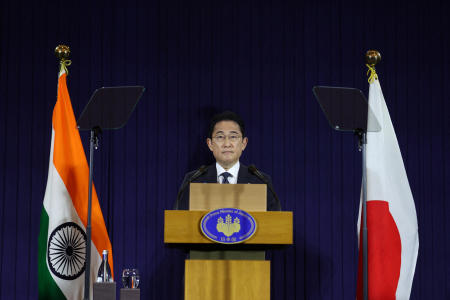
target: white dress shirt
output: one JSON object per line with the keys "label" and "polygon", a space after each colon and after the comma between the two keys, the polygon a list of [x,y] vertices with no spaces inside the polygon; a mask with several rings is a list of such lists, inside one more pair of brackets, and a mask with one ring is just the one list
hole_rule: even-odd
{"label": "white dress shirt", "polygon": [[225,172],[227,172],[231,174],[232,175],[228,177],[228,182],[231,184],[236,184],[237,182],[240,165],[239,161],[238,160],[229,170],[225,170],[220,164],[216,162],[217,178],[217,182],[219,183],[223,183],[223,181],[224,177],[221,174]]}

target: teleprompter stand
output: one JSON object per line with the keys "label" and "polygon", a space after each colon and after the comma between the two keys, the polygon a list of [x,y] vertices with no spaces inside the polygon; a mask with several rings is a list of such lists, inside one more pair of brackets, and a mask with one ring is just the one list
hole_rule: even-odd
{"label": "teleprompter stand", "polygon": [[358,148],[362,153],[362,195],[363,199],[362,204],[362,218],[363,222],[362,227],[363,277],[363,299],[368,300],[368,284],[367,225],[367,217],[366,204],[367,200],[366,161],[366,156],[367,132],[376,132],[382,130],[375,116],[372,112],[364,95],[359,89],[338,87],[314,86],[313,92],[323,111],[331,127],[337,131],[352,132],[358,137]]}
{"label": "teleprompter stand", "polygon": [[94,149],[98,149],[98,138],[102,130],[110,130],[122,128],[127,122],[145,89],[143,86],[125,86],[121,87],[104,87],[96,90],[87,104],[77,122],[79,130],[90,130],[90,150],[89,173],[88,206],[88,213],[86,233],[87,237],[86,246],[85,292],[84,299],[88,300],[90,292],[90,272],[91,250],[91,225],[92,193],[93,171],[94,162],[93,157]]}

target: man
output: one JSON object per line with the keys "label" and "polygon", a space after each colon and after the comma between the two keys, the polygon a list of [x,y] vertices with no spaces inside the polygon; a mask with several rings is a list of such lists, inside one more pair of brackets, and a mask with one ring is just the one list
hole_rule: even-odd
{"label": "man", "polygon": [[[206,141],[208,147],[212,152],[216,160],[216,164],[208,166],[206,170],[198,177],[191,181],[198,183],[247,184],[247,183],[256,184],[264,183],[265,182],[256,175],[251,173],[247,166],[240,164],[239,159],[247,145],[248,139],[245,135],[245,128],[243,120],[236,114],[229,111],[216,115],[212,118],[208,136]],[[185,175],[178,197],[178,200],[175,205],[175,209],[180,209],[185,210],[189,209],[189,181],[194,176],[199,175],[198,171],[193,171]],[[267,193],[267,210],[281,210],[280,203],[273,193],[268,188]],[[262,177],[272,186],[271,179],[268,175],[261,172]]]}

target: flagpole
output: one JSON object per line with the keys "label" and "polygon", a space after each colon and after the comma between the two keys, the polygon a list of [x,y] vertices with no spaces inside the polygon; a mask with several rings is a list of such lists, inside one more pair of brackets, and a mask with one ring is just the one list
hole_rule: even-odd
{"label": "flagpole", "polygon": [[[362,152],[362,191],[363,197],[362,206],[363,214],[362,218],[363,222],[362,227],[362,235],[363,269],[363,299],[366,300],[368,299],[368,240],[367,217],[367,180],[366,157],[367,133],[367,128],[365,132],[363,131],[357,132],[359,139],[359,147]],[[366,52],[366,65],[369,69],[367,73],[368,75],[370,72],[369,83],[370,83],[376,78],[375,65],[381,60],[381,56],[379,52],[375,50],[370,50]]]}
{"label": "flagpole", "polygon": [[363,299],[366,300],[368,299],[368,254],[367,250],[368,248],[367,235],[368,237],[367,230],[367,182],[366,159],[367,130],[360,129],[356,129],[355,134],[358,138],[358,149],[362,154],[362,223],[360,226],[362,242],[363,262],[362,270],[363,274]]}
{"label": "flagpole", "polygon": [[[99,131],[96,129],[92,129],[91,134],[90,152],[89,175],[88,203],[88,211],[86,231],[86,241],[85,274],[85,280],[84,299],[89,300],[90,290],[90,276],[91,244],[91,221],[92,199],[92,185],[93,163],[93,156],[94,148],[97,149],[98,145],[98,141],[97,137]],[[69,60],[70,52],[70,48],[65,45],[58,45],[55,49],[55,54],[58,59],[60,63],[60,67],[58,76],[60,75],[62,70],[64,70],[68,74],[67,66],[71,64],[71,61]]]}

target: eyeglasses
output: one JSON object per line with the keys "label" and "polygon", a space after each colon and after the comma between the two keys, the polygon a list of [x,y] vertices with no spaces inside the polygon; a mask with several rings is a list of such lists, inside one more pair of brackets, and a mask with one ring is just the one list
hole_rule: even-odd
{"label": "eyeglasses", "polygon": [[241,138],[241,136],[239,135],[231,135],[227,136],[223,135],[216,135],[218,136],[214,136],[213,139],[217,144],[221,144],[224,143],[227,138],[231,143],[235,143],[239,141]]}

